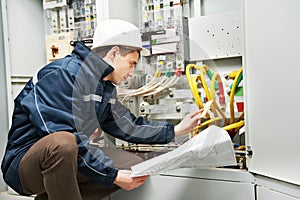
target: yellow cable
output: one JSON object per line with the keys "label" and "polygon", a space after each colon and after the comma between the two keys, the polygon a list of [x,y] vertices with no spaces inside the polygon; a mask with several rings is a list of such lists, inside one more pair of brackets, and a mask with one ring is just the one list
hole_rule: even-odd
{"label": "yellow cable", "polygon": [[197,86],[195,87],[191,78],[190,71],[191,68],[194,68],[200,71],[201,69],[200,67],[193,64],[189,64],[188,66],[187,64],[186,70],[186,74],[188,82],[189,85],[193,96],[197,105],[198,105],[199,109],[202,109],[204,107],[199,94],[198,91]]}
{"label": "yellow cable", "polygon": [[227,131],[230,130],[242,127],[244,125],[244,121],[242,119],[241,121],[228,125],[222,128]]}
{"label": "yellow cable", "polygon": [[206,82],[204,78],[204,72],[206,72],[203,68],[200,72],[200,80],[206,95],[207,101],[211,100],[210,92],[209,92]]}
{"label": "yellow cable", "polygon": [[[211,81],[210,89],[211,99],[214,100],[213,105],[213,106],[221,115],[224,121],[224,123],[225,127],[228,123],[228,122],[227,118],[225,114],[219,107],[215,100],[215,80],[218,79],[218,81],[221,81],[221,78],[219,74],[214,74]],[[204,67],[208,68],[207,66]],[[208,70],[207,68],[206,70]]]}
{"label": "yellow cable", "polygon": [[212,118],[202,123],[198,126],[195,127],[192,131],[198,130],[211,123],[219,120],[223,120],[222,119],[221,117],[215,117],[217,118]]}
{"label": "yellow cable", "polygon": [[[196,103],[200,109],[204,107],[198,92],[197,81],[198,80],[200,80],[203,88],[205,92],[207,100],[211,100],[211,99],[215,100],[215,91],[214,87],[216,79],[220,79],[220,76],[218,74],[214,74],[212,78],[212,81],[210,87],[210,92],[209,90],[206,83],[204,78],[204,74],[208,69],[208,68],[205,64],[202,68],[193,64],[189,64],[186,68],[186,74],[188,82],[189,85]],[[242,68],[237,72],[235,73],[235,77],[230,95],[230,124],[228,125],[227,126],[228,122],[226,116],[223,111],[219,108],[216,102],[214,102],[212,107],[212,111],[216,110],[222,115],[222,119],[221,117],[216,117],[208,120],[203,123],[199,126],[196,127],[191,131],[195,133],[196,131],[213,122],[224,119],[224,125],[223,129],[226,130],[230,130],[235,129],[236,131],[244,125],[244,121],[240,119],[242,119],[244,115],[244,111],[235,123],[234,120],[235,119],[234,112],[234,96],[235,90],[237,86],[238,77],[239,77],[243,70]],[[194,76],[196,77],[191,78],[190,71],[191,68],[193,68],[199,71],[200,71],[200,75]]]}
{"label": "yellow cable", "polygon": [[209,67],[208,66],[204,64],[203,67],[205,70],[206,71],[210,70],[209,69]]}
{"label": "yellow cable", "polygon": [[214,74],[212,78],[210,87],[211,99],[214,100],[215,100],[215,81],[218,75],[219,74]]}
{"label": "yellow cable", "polygon": [[[210,87],[210,92],[205,81],[204,76],[205,70],[208,70],[208,68],[205,64],[202,68],[193,64],[189,64],[186,68],[186,74],[190,88],[191,90],[196,103],[200,109],[204,107],[198,92],[197,81],[198,80],[200,80],[203,88],[205,92],[207,100],[211,100],[211,99],[215,100],[215,91],[214,87],[216,78],[217,80],[221,79],[219,74],[214,74]],[[238,119],[242,121],[234,122],[235,115],[234,117],[234,95],[238,78],[241,73],[242,73],[243,69],[241,68],[236,74],[236,76],[233,83],[232,88],[230,95],[230,125],[227,125],[228,123],[225,113],[220,109],[216,102],[213,103],[212,110],[215,116],[218,115],[213,111],[217,111],[216,110],[221,114],[222,118],[220,117],[216,117],[208,120],[203,123],[199,126],[196,127],[192,130],[194,131],[198,130],[212,122],[224,119],[224,127],[222,127],[226,130],[237,129],[244,125],[244,121],[241,120],[243,116],[243,112],[242,115]],[[193,68],[199,71],[200,71],[200,75],[195,76],[191,79],[190,70],[192,68]],[[209,114],[207,117],[209,118]]]}
{"label": "yellow cable", "polygon": [[234,98],[235,90],[237,86],[237,82],[239,77],[243,70],[241,67],[240,69],[237,73],[235,77],[234,81],[232,85],[232,88],[230,94],[230,124],[233,124],[235,119],[234,110]]}
{"label": "yellow cable", "polygon": [[228,79],[234,79],[236,76],[238,72],[239,71],[233,71],[228,74]]}
{"label": "yellow cable", "polygon": [[[196,75],[198,76],[194,76],[192,82],[194,88],[197,88],[198,83],[197,80],[200,80],[201,82],[201,78],[200,75]],[[218,116],[217,112],[214,106],[212,106],[211,109],[215,117]],[[206,116],[209,120],[211,118],[208,112],[206,115]],[[207,93],[209,98],[208,100],[210,100],[210,97],[208,89],[205,93]],[[203,85],[202,83],[203,86],[207,88],[205,81]]]}
{"label": "yellow cable", "polygon": [[[186,68],[186,74],[188,82],[195,100],[195,101],[200,109],[203,108],[203,104],[199,95],[198,90],[197,84],[196,83],[198,78],[200,80],[202,85],[208,101],[211,100],[210,93],[205,81],[203,73],[205,72],[204,68],[202,68],[198,66],[193,64],[188,64]],[[190,69],[193,68],[199,71],[200,71],[200,77],[199,75],[194,77],[193,79],[191,78]],[[206,65],[205,67],[207,67]]]}
{"label": "yellow cable", "polygon": [[243,119],[244,117],[244,109],[243,111],[239,117],[235,122],[237,122]]}

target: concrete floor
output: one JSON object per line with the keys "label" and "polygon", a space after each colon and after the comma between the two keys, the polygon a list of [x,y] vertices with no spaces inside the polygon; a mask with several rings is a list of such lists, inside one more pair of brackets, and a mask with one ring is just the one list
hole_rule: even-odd
{"label": "concrete floor", "polygon": [[30,197],[22,196],[14,194],[8,194],[6,190],[5,192],[1,192],[0,195],[0,200],[34,200],[34,197]]}

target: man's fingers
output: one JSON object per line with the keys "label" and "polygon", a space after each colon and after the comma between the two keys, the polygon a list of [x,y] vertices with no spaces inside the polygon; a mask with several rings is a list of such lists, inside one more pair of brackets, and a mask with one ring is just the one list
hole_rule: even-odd
{"label": "man's fingers", "polygon": [[133,180],[138,181],[143,181],[147,179],[149,177],[147,176],[139,176],[141,177],[136,177],[132,178]]}
{"label": "man's fingers", "polygon": [[191,113],[191,118],[193,118],[202,112],[203,112],[203,109],[201,109],[193,113]]}

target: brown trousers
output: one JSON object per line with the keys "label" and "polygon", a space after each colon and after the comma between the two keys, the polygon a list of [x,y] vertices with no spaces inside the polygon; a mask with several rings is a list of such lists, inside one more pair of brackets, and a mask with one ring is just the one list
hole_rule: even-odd
{"label": "brown trousers", "polygon": [[[78,146],[74,135],[67,132],[55,132],[41,139],[34,144],[25,155],[21,161],[19,168],[19,173],[21,185],[24,193],[31,195],[32,194],[48,193],[48,200],[96,200],[101,199],[119,189],[119,187],[115,185],[111,188],[104,187],[94,182],[82,174],[77,169],[77,162]],[[109,148],[101,148],[102,151],[109,157],[114,160],[114,167],[121,169],[129,169],[133,165],[143,161],[141,158],[130,153],[120,150]]]}

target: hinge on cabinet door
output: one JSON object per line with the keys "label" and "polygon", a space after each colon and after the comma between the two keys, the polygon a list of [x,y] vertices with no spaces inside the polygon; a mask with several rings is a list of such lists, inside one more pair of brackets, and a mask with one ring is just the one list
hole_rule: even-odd
{"label": "hinge on cabinet door", "polygon": [[253,151],[250,146],[247,146],[246,148],[247,156],[252,157],[253,153]]}

